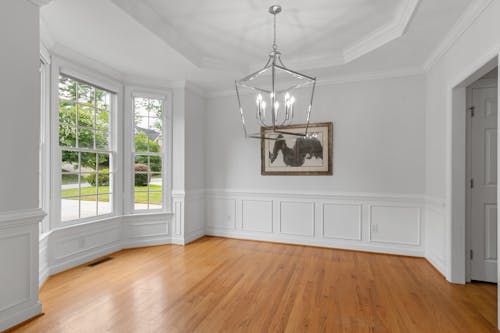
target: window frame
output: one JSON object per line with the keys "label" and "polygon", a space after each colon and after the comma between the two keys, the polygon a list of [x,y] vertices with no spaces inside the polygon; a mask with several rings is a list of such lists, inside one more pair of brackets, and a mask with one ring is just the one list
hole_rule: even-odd
{"label": "window frame", "polygon": [[[126,127],[124,142],[127,148],[125,151],[124,172],[124,187],[125,215],[135,215],[168,214],[172,213],[172,183],[173,179],[172,174],[172,127],[172,92],[168,90],[163,90],[133,86],[127,86],[125,90],[126,101],[125,102],[125,129]],[[162,179],[162,209],[135,209],[134,196],[135,157],[137,153],[135,151],[135,98],[143,98],[158,99],[163,101],[162,126],[163,131],[162,136],[163,142],[161,154],[162,158],[162,169],[161,173]]]}
{"label": "window frame", "polygon": [[50,166],[51,162],[50,149],[51,128],[50,124],[51,74],[51,57],[47,48],[41,42],[40,45],[40,106],[40,130],[39,153],[39,168],[38,172],[39,180],[39,206],[47,215],[40,221],[39,228],[40,239],[44,237],[50,232],[50,191],[51,187]]}
{"label": "window frame", "polygon": [[[118,194],[122,192],[122,157],[121,159],[122,145],[121,141],[122,135],[122,127],[117,125],[121,123],[121,101],[123,94],[123,89],[121,84],[111,80],[92,71],[78,67],[67,61],[58,57],[54,57],[53,62],[51,80],[51,94],[52,98],[51,109],[51,126],[53,134],[51,136],[51,176],[52,180],[51,203],[51,229],[55,229],[61,227],[84,224],[91,222],[110,219],[121,215],[123,205]],[[108,150],[111,155],[110,171],[113,176],[110,199],[112,202],[112,209],[111,213],[89,217],[66,221],[62,221],[61,210],[61,156],[63,150],[68,150],[59,146],[59,79],[60,75],[67,76],[108,91],[112,93],[110,103],[110,145]]]}

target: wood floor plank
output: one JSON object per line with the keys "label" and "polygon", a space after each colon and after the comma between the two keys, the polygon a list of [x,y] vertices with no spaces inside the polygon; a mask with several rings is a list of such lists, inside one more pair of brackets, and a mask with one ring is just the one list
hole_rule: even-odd
{"label": "wood floor plank", "polygon": [[319,248],[238,240],[212,237],[206,237],[186,246],[171,245],[125,250],[112,254],[112,260],[93,267],[82,266],[50,277],[39,292],[45,315],[28,322],[12,331],[17,332],[253,332],[423,332],[429,333],[466,332],[496,332],[497,298],[497,285],[485,284],[451,285],[424,259]]}

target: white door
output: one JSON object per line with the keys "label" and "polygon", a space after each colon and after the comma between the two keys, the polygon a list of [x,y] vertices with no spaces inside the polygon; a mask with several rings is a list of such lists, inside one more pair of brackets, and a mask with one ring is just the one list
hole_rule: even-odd
{"label": "white door", "polygon": [[470,229],[471,259],[471,280],[497,282],[497,96],[498,92],[497,87],[491,87],[472,88],[471,101],[473,108],[469,117],[470,139],[469,167],[470,171]]}

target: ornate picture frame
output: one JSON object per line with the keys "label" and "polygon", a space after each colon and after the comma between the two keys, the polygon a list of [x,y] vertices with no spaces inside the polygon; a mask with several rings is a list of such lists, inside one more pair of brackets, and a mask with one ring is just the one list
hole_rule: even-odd
{"label": "ornate picture frame", "polygon": [[261,136],[272,137],[276,139],[269,140],[261,139],[261,175],[290,176],[324,176],[333,174],[333,122],[327,122],[323,123],[315,123],[309,124],[308,130],[309,136],[307,137],[293,135],[294,132],[303,133],[306,125],[295,125],[277,128],[278,133],[274,133],[261,127]]}

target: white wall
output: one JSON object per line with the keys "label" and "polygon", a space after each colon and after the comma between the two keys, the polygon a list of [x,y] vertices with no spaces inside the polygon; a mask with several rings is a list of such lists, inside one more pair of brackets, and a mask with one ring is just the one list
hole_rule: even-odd
{"label": "white wall", "polygon": [[317,87],[312,122],[334,121],[333,176],[260,176],[260,141],[244,139],[234,96],[208,99],[205,129],[207,208],[207,230],[209,234],[386,252],[419,255],[423,255],[422,197],[424,192],[425,149],[425,88],[423,75],[417,75],[347,83]]}
{"label": "white wall", "polygon": [[0,331],[40,313],[41,309],[38,299],[38,222],[44,216],[38,208],[38,161],[40,98],[38,7],[27,1],[5,0],[0,3],[0,80],[0,113],[2,117],[0,124],[0,150],[2,154],[0,168]]}
{"label": "white wall", "polygon": [[186,114],[186,190],[190,191],[203,190],[205,187],[205,151],[204,147],[205,127],[205,99],[197,93],[188,88],[186,91],[186,103],[185,101]]}
{"label": "white wall", "polygon": [[0,211],[34,208],[38,207],[38,177],[39,113],[40,106],[38,8],[27,1],[8,0],[1,3],[0,18],[1,67],[0,78],[0,108],[2,116],[0,136],[0,140],[2,155],[0,166],[0,174],[2,178],[0,189]]}
{"label": "white wall", "polygon": [[204,198],[205,180],[205,151],[204,147],[205,129],[205,99],[192,88],[188,87],[186,90],[185,111],[186,123],[186,148],[185,146],[186,162],[185,168],[186,176],[185,182],[186,198],[185,241],[190,241],[204,234],[205,220],[205,202]]}
{"label": "white wall", "polygon": [[315,97],[311,122],[334,121],[333,176],[294,177],[260,176],[260,142],[256,140],[245,140],[243,136],[235,96],[209,99],[207,107],[206,136],[206,183],[208,189],[228,189],[268,191],[356,192],[375,193],[422,194],[424,190],[424,114],[425,101],[423,76],[408,77],[366,81],[318,87]]}
{"label": "white wall", "polygon": [[[451,245],[452,232],[450,204],[449,182],[453,165],[447,165],[450,154],[450,144],[447,140],[451,139],[450,128],[451,124],[447,114],[451,108],[451,89],[453,84],[458,84],[464,79],[463,75],[469,75],[479,68],[472,67],[487,61],[498,53],[500,44],[500,1],[493,0],[489,6],[455,42],[447,52],[428,71],[426,79],[426,93],[427,97],[426,114],[426,164],[425,168],[426,188],[426,193],[429,202],[427,212],[427,230],[430,234],[427,238],[427,257],[448,279],[452,279],[451,254],[452,243]],[[465,207],[456,207],[461,210]]]}

